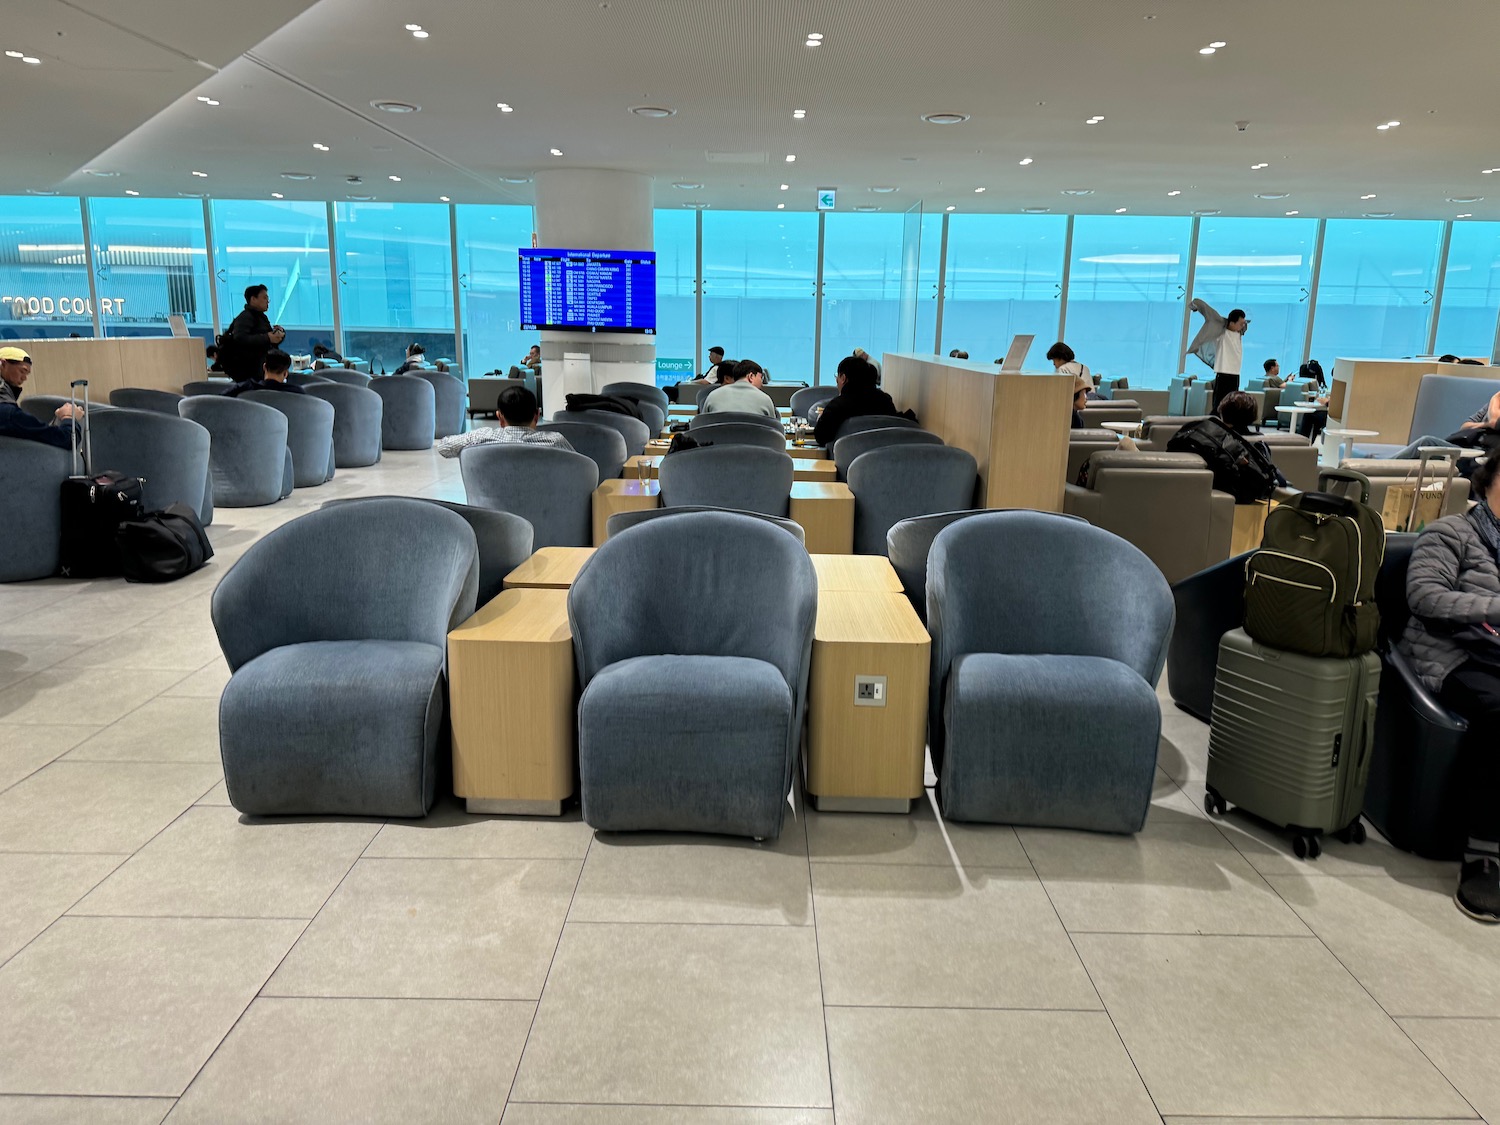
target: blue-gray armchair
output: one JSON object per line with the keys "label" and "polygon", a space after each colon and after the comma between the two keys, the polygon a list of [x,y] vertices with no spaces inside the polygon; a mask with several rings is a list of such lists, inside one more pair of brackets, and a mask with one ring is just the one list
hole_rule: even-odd
{"label": "blue-gray armchair", "polygon": [[[795,763],[804,706],[817,599],[817,578],[808,555],[789,535],[759,519],[728,512],[704,512],[648,522],[602,545],[576,578],[568,600],[582,695],[578,709],[578,742],[583,818],[596,829],[687,831],[774,838],[781,830]],[[685,684],[693,685],[693,706],[685,711],[674,706]],[[683,604],[712,607],[712,612],[682,614]]]}
{"label": "blue-gray armchair", "polygon": [[374,378],[369,387],[382,398],[382,447],[386,450],[420,450],[432,448],[436,425],[436,402],[434,387],[425,380],[411,375]]}
{"label": "blue-gray armchair", "polygon": [[619,431],[613,427],[589,422],[569,421],[556,421],[539,425],[537,429],[559,433],[566,439],[573,450],[595,461],[600,481],[618,478],[622,472],[627,456],[625,439]]}
{"label": "blue-gray armchair", "polygon": [[884,427],[842,437],[835,443],[831,451],[839,480],[847,480],[848,467],[856,458],[864,453],[889,446],[905,444],[943,446],[943,441],[938,435],[922,429],[895,427]]}
{"label": "blue-gray armchair", "polygon": [[309,371],[292,371],[287,376],[287,383],[305,388],[315,385],[327,384],[333,382],[321,376],[321,374]]}
{"label": "blue-gray armchair", "polygon": [[331,404],[311,394],[295,395],[284,392],[260,390],[242,394],[241,399],[266,405],[282,413],[288,421],[288,447],[292,454],[294,487],[319,487],[333,477],[335,471],[334,440],[335,409]]}
{"label": "blue-gray armchair", "polygon": [[657,406],[665,416],[669,408],[670,402],[665,391],[651,384],[632,382],[614,382],[601,388],[600,394],[616,397],[627,398],[637,402],[649,402]]}
{"label": "blue-gray armchair", "polygon": [[793,393],[790,402],[791,416],[807,421],[814,407],[827,402],[839,394],[838,386],[831,384],[803,388]]}
{"label": "blue-gray armchair", "polygon": [[688,422],[688,430],[695,433],[702,428],[722,425],[741,424],[758,426],[780,435],[785,440],[784,430],[780,421],[763,414],[735,411],[720,411],[711,413],[694,415]]}
{"label": "blue-gray armchair", "polygon": [[873,430],[895,427],[917,429],[921,428],[918,422],[903,416],[887,415],[860,415],[846,419],[840,427],[836,435],[836,439]]}
{"label": "blue-gray armchair", "polygon": [[6,547],[0,554],[0,583],[48,577],[58,572],[61,529],[60,491],[62,482],[71,472],[71,452],[45,443],[15,438],[0,437],[0,479],[5,485],[0,491],[0,522],[5,528]]}
{"label": "blue-gray armchair", "polygon": [[781,431],[760,425],[747,423],[726,423],[701,427],[692,431],[692,438],[701,445],[713,444],[718,446],[739,445],[756,447],[782,453],[786,453],[786,439]]}
{"label": "blue-gray armchair", "polygon": [[113,407],[153,411],[175,417],[179,417],[178,404],[183,396],[177,393],[156,389],[136,387],[123,387],[111,391],[109,395],[109,404]]}
{"label": "blue-gray armchair", "polygon": [[369,374],[346,368],[318,368],[315,373],[330,381],[360,388],[369,388],[372,378]]}
{"label": "blue-gray armchair", "polygon": [[210,472],[211,450],[210,432],[203,426],[180,416],[130,408],[90,413],[89,426],[95,465],[143,478],[142,506],[148,511],[157,511],[179,501],[194,510],[205,527],[213,521],[213,490]]}
{"label": "blue-gray armchair", "polygon": [[464,447],[458,460],[469,504],[519,515],[532,525],[536,549],[547,546],[589,546],[593,543],[592,520],[593,493],[599,482],[596,462],[578,453],[545,446],[502,443],[491,443]]}
{"label": "blue-gray armchair", "polygon": [[705,506],[675,506],[622,511],[609,516],[606,522],[606,535],[610,537],[646,522],[661,518],[703,512],[725,511],[743,515],[764,521],[781,528],[796,538],[799,544],[805,544],[805,528],[791,519],[766,515],[756,512]]}
{"label": "blue-gray armchair", "polygon": [[972,507],[978,478],[975,458],[965,450],[941,445],[909,444],[873,449],[854,460],[848,470],[848,485],[855,498],[854,550],[856,554],[885,554],[888,529],[903,519]]}
{"label": "blue-gray armchair", "polygon": [[220,377],[211,377],[206,379],[187,382],[183,386],[182,391],[183,397],[192,397],[210,395],[222,395],[234,386],[234,382],[228,378]]}
{"label": "blue-gray armchair", "polygon": [[211,435],[210,462],[213,502],[216,507],[250,507],[274,503],[290,494],[294,486],[292,456],[287,443],[288,423],[285,414],[257,402],[211,394],[186,396],[179,405],[180,415],[205,427]]}
{"label": "blue-gray armchair", "polygon": [[479,568],[475,534],[460,516],[418,499],[387,498],[321,509],[275,529],[251,547],[219,584],[212,599],[212,619],[232,675],[220,701],[220,744],[228,795],[235,808],[252,815],[424,816],[432,804],[446,708],[446,634],[475,609]]}
{"label": "blue-gray armchair", "polygon": [[658,470],[662,505],[670,507],[689,505],[743,510],[781,517],[788,516],[790,493],[794,477],[793,459],[784,452],[743,445],[714,446],[684,450],[664,456]]}
{"label": "blue-gray armchair", "polygon": [[361,385],[331,383],[308,388],[308,395],[331,405],[334,411],[332,437],[335,468],[365,467],[376,463],[381,459],[383,401],[378,394]]}
{"label": "blue-gray armchair", "polygon": [[[950,524],[934,541],[928,563],[928,627],[932,637],[930,743],[940,805],[948,819],[1128,833],[1141,829],[1149,808],[1159,743],[1160,709],[1155,690],[1173,624],[1172,593],[1160,572],[1142,552],[1111,533],[1054,514],[1001,510]],[[1100,600],[1096,588],[1101,574],[1110,575],[1112,598]]]}
{"label": "blue-gray armchair", "polygon": [[585,410],[581,411],[561,410],[551,416],[552,422],[570,422],[603,425],[617,430],[625,440],[628,457],[642,455],[646,444],[653,435],[649,426],[638,418],[632,416],[605,410]]}
{"label": "blue-gray armchair", "polygon": [[435,437],[440,439],[462,433],[466,421],[467,387],[463,381],[445,372],[423,369],[412,372],[415,376],[429,383],[434,388]]}

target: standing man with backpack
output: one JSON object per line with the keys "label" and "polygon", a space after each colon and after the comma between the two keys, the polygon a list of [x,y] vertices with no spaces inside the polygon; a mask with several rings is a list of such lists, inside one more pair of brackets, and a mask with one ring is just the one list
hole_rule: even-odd
{"label": "standing man with backpack", "polygon": [[1227,317],[1222,317],[1204,301],[1194,297],[1189,306],[1190,310],[1204,315],[1204,323],[1188,350],[1215,371],[1215,377],[1211,412],[1217,415],[1222,398],[1239,390],[1243,358],[1243,337],[1250,323],[1244,309],[1232,309]]}
{"label": "standing man with backpack", "polygon": [[269,295],[266,285],[251,285],[244,290],[246,306],[233,320],[219,341],[219,365],[237,384],[262,378],[267,352],[281,344],[285,337],[285,330],[278,325],[272,325],[268,317]]}

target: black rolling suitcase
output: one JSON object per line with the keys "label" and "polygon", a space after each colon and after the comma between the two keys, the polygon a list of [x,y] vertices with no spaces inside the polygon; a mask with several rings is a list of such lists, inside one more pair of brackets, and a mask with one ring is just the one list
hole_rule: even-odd
{"label": "black rolling suitcase", "polygon": [[[116,536],[123,521],[139,519],[142,513],[143,481],[114,471],[94,472],[88,428],[88,380],[72,382],[73,404],[77,410],[79,387],[83,393],[83,410],[73,423],[73,474],[61,485],[61,515],[60,572],[64,577],[83,578],[118,576],[123,572]],[[80,428],[84,434],[81,466],[78,436]]]}

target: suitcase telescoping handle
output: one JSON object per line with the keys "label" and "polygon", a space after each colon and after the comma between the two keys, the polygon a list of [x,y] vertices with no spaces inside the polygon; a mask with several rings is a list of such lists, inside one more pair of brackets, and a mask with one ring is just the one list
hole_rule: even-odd
{"label": "suitcase telescoping handle", "polygon": [[[70,400],[73,410],[74,416],[71,420],[72,430],[72,461],[73,475],[78,476],[91,474],[92,459],[91,438],[87,424],[87,419],[89,404],[89,383],[85,378],[70,382]],[[79,472],[79,436],[81,430],[84,443],[82,473]],[[78,405],[79,388],[82,388],[83,406],[81,412]]]}
{"label": "suitcase telescoping handle", "polygon": [[1360,488],[1359,502],[1368,505],[1370,493],[1370,481],[1367,476],[1354,470],[1338,468],[1324,468],[1319,471],[1318,482],[1318,491],[1325,491],[1325,481],[1345,481],[1358,484]]}

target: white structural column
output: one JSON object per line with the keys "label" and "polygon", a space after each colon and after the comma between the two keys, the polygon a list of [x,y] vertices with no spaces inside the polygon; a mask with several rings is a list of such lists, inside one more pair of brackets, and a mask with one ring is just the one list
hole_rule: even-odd
{"label": "white structural column", "polygon": [[[560,169],[539,172],[534,176],[537,245],[546,248],[617,250],[654,250],[652,180],[638,173],[596,169]],[[656,336],[631,333],[548,331],[541,333],[543,375],[548,387],[544,397],[548,415],[565,408],[563,394],[584,388],[565,385],[563,355],[587,355],[593,390],[616,381],[632,381],[655,385]],[[576,360],[568,369],[577,372],[581,366]]]}

